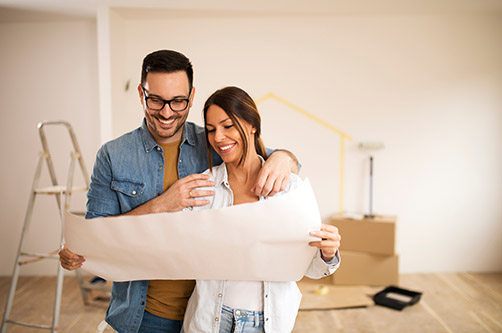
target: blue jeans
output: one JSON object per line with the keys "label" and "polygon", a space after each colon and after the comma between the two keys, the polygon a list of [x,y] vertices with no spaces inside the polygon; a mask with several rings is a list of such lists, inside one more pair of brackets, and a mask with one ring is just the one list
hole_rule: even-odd
{"label": "blue jeans", "polygon": [[179,333],[182,327],[183,321],[172,320],[156,316],[146,311],[145,311],[138,333]]}
{"label": "blue jeans", "polygon": [[263,312],[251,311],[237,309],[233,309],[224,305],[222,309],[219,333],[260,333],[264,332],[264,327]]}

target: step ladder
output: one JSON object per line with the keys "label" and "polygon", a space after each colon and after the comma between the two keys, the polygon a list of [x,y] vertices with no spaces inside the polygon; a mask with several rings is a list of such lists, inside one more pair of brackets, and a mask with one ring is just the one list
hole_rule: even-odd
{"label": "step ladder", "polygon": [[[38,195],[54,195],[62,222],[63,214],[63,209],[70,210],[70,201],[72,193],[77,192],[86,192],[89,187],[89,180],[87,172],[77,140],[71,125],[65,121],[46,121],[38,124],[38,128],[43,150],[40,154],[36,168],[19,245],[6,306],[2,322],[1,333],[5,333],[7,328],[7,324],[20,325],[33,328],[48,329],[55,333],[58,329],[64,271],[58,263],[57,276],[56,291],[53,308],[53,316],[51,325],[44,325],[28,323],[10,319],[11,312],[15,294],[21,266],[47,259],[57,260],[59,263],[58,249],[49,253],[37,253],[27,252],[24,250],[27,233],[28,234],[34,208],[35,200]],[[71,153],[67,174],[66,184],[63,185],[58,183],[44,128],[48,126],[61,126],[66,127],[74,149]],[[84,282],[80,270],[77,270],[77,277],[82,293],[84,303],[88,305],[88,292],[93,289],[98,289],[103,290],[104,286],[95,286],[89,283]],[[44,162],[47,166],[50,175],[52,186],[44,187],[39,187],[39,182]],[[85,185],[76,187],[73,184],[74,173],[77,161],[82,172]],[[62,232],[61,231],[61,245],[64,241]]]}

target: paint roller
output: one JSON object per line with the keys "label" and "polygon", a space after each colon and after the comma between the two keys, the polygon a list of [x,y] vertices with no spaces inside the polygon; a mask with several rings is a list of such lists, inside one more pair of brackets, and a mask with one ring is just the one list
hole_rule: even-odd
{"label": "paint roller", "polygon": [[[369,213],[364,215],[365,218],[373,219],[375,216],[373,213],[373,157],[374,156],[370,155],[370,176],[369,181],[370,179],[369,190]],[[379,141],[374,141],[370,142],[359,142],[359,149],[363,151],[371,152],[383,149],[384,147],[384,143]]]}

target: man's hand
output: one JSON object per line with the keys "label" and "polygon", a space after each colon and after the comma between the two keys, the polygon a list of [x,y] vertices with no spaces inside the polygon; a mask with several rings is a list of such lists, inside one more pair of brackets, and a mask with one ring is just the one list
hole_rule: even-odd
{"label": "man's hand", "polygon": [[341,237],[336,226],[323,224],[322,223],[320,231],[314,231],[310,232],[310,236],[317,237],[321,238],[321,241],[314,241],[309,243],[310,246],[319,248],[321,251],[322,257],[325,262],[331,261],[335,255],[340,245]]}
{"label": "man's hand", "polygon": [[287,151],[280,150],[271,154],[263,165],[258,175],[255,186],[251,189],[255,194],[257,196],[272,196],[285,189],[289,181],[290,173],[298,173],[298,164],[294,155]]}
{"label": "man's hand", "polygon": [[214,187],[214,182],[208,180],[209,176],[202,174],[194,174],[178,180],[162,194],[159,198],[162,201],[163,211],[170,212],[180,211],[186,207],[195,206],[201,206],[209,204],[209,200],[200,200],[196,198],[202,197],[213,196],[215,191],[205,190],[195,190],[196,188],[205,187]]}
{"label": "man's hand", "polygon": [[59,254],[60,262],[62,267],[66,269],[71,271],[80,268],[85,260],[83,256],[76,254],[72,252],[67,248],[63,244],[62,247],[58,254]]}
{"label": "man's hand", "polygon": [[209,176],[202,174],[194,174],[178,180],[159,196],[134,209],[124,215],[141,215],[153,213],[168,212],[173,212],[180,211],[186,207],[201,206],[209,204],[210,200],[201,200],[196,198],[202,197],[213,196],[215,191],[205,190],[195,190],[196,188],[205,187],[213,187],[215,182],[208,180]]}

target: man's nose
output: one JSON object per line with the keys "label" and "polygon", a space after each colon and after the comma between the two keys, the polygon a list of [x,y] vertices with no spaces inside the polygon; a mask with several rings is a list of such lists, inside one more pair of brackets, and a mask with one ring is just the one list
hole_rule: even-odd
{"label": "man's nose", "polygon": [[163,108],[159,111],[159,114],[165,118],[168,118],[174,114],[175,114],[175,112],[171,110],[170,106],[166,103]]}

